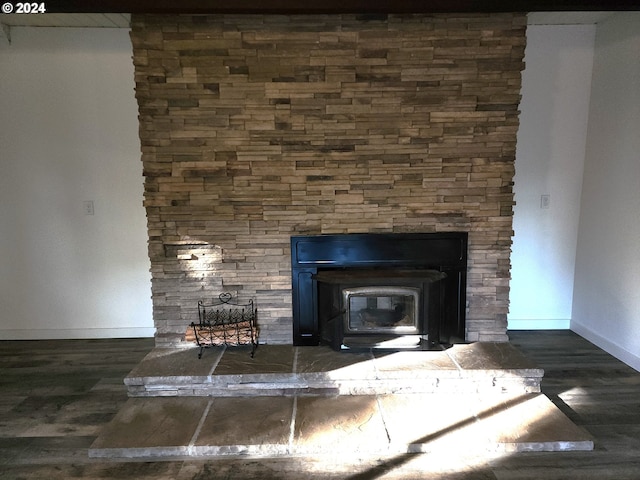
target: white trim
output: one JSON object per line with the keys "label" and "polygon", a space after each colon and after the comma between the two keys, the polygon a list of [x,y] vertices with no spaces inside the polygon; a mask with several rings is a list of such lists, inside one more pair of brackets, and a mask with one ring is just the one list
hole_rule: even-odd
{"label": "white trim", "polygon": [[508,330],[570,330],[570,319],[508,319]]}
{"label": "white trim", "polygon": [[602,349],[619,360],[623,362],[632,368],[640,372],[640,357],[607,339],[587,327],[580,324],[575,321],[571,321],[571,330]]}
{"label": "white trim", "polygon": [[155,328],[149,328],[139,327],[137,328],[98,328],[76,329],[37,329],[33,330],[25,329],[0,329],[0,340],[28,340],[71,339],[90,339],[113,338],[138,338],[153,337],[155,334]]}

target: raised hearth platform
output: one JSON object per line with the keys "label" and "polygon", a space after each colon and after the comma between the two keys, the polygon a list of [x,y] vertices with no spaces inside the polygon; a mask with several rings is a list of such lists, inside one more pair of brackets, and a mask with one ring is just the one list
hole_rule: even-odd
{"label": "raised hearth platform", "polygon": [[336,352],[328,348],[260,345],[253,360],[245,348],[211,348],[198,361],[196,349],[154,349],[125,379],[131,397],[109,425],[104,428],[89,450],[89,456],[99,458],[131,458],[214,457],[224,455],[286,456],[306,455],[393,456],[421,453],[460,452],[488,455],[505,452],[593,450],[593,442],[590,434],[572,422],[539,391],[543,372],[511,345],[504,343],[477,343],[457,346],[439,352]]}
{"label": "raised hearth platform", "polygon": [[129,396],[200,396],[347,395],[366,395],[404,393],[507,393],[515,395],[539,392],[544,372],[508,343],[478,343],[456,345],[443,351],[393,351],[336,352],[325,346],[309,347],[298,347],[287,345],[260,345],[252,360],[248,349],[240,347],[229,348],[217,347],[205,350],[202,359],[198,360],[196,349],[155,348],[125,379]]}

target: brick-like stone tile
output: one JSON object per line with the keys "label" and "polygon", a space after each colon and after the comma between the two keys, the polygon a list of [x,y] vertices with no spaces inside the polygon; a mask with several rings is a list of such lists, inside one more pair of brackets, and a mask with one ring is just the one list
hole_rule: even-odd
{"label": "brick-like stone tile", "polygon": [[260,15],[174,16],[133,15],[132,37],[149,236],[156,345],[182,343],[185,327],[196,318],[196,301],[233,289],[243,298],[254,297],[258,306],[261,342],[292,343],[289,240],[291,235],[334,233],[469,231],[467,340],[505,341],[512,228],[514,162],[525,39],[525,14],[444,14],[364,18],[354,15],[272,17]]}

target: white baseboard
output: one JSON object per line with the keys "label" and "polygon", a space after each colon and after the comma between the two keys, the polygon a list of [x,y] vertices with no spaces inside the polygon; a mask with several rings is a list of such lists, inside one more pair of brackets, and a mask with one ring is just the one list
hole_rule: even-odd
{"label": "white baseboard", "polygon": [[0,329],[0,340],[47,340],[70,339],[132,338],[140,338],[153,337],[155,333],[155,328],[137,327],[139,328],[98,328],[76,329],[39,329],[35,330],[23,329]]}
{"label": "white baseboard", "polygon": [[571,325],[571,330],[602,349],[634,369],[640,372],[640,356],[637,355],[610,341],[587,327],[580,324],[572,320]]}
{"label": "white baseboard", "polygon": [[508,319],[508,330],[570,330],[570,319]]}

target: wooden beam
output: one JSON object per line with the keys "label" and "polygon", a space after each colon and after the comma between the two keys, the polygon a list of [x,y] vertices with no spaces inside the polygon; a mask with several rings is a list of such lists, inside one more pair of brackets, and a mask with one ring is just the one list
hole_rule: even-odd
{"label": "wooden beam", "polygon": [[49,13],[129,13],[186,14],[245,13],[280,14],[364,13],[475,13],[551,11],[611,11],[640,10],[640,2],[636,0],[442,0],[207,0],[182,0],[178,2],[174,0],[47,0],[46,6]]}

